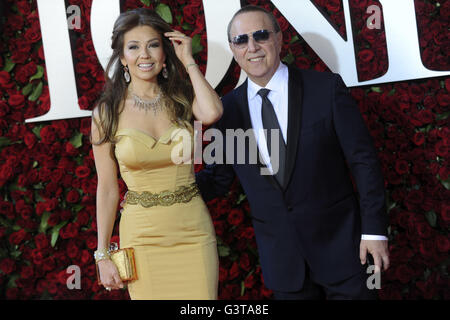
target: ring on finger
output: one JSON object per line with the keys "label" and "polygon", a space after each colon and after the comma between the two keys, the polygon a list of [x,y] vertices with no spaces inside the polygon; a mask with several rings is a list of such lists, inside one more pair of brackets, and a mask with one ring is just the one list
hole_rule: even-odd
{"label": "ring on finger", "polygon": [[109,287],[105,287],[105,288],[107,291],[111,291],[111,288]]}

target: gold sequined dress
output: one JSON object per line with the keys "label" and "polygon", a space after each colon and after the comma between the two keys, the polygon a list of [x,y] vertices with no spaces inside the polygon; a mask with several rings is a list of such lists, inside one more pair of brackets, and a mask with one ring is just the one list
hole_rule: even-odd
{"label": "gold sequined dress", "polygon": [[[130,194],[138,196],[126,202],[120,220],[119,232],[121,248],[134,247],[138,280],[128,283],[128,289],[131,299],[155,299],[159,300],[198,299],[217,299],[218,275],[218,255],[214,227],[208,210],[200,195],[192,196],[192,192],[183,195],[183,191],[195,186],[195,177],[193,164],[175,164],[173,155],[184,155],[180,150],[185,138],[190,136],[193,146],[192,131],[173,124],[158,140],[139,129],[127,128],[119,129],[116,134],[117,140],[115,154],[118,161],[121,175],[128,188]],[[169,196],[164,198],[165,203],[155,203],[149,195],[160,194],[165,191]],[[147,197],[138,197],[147,191]],[[178,192],[173,200],[173,192]]]}

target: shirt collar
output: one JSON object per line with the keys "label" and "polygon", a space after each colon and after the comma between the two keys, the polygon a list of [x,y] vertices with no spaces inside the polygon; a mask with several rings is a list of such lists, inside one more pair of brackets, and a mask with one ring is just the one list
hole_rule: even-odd
{"label": "shirt collar", "polygon": [[[275,92],[281,92],[284,84],[288,77],[288,69],[286,65],[281,62],[280,63],[276,71],[270,80],[264,88],[268,89]],[[248,87],[247,91],[249,100],[254,99],[258,93],[258,92],[262,87],[255,83],[248,77]]]}

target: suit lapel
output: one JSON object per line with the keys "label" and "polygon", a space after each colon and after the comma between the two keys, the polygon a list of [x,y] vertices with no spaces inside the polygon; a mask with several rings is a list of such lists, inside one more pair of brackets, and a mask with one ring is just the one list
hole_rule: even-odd
{"label": "suit lapel", "polygon": [[289,67],[288,99],[288,123],[287,134],[288,138],[287,149],[287,153],[285,177],[285,183],[284,190],[288,187],[291,178],[292,172],[295,166],[298,143],[301,126],[302,103],[303,99],[303,89],[302,76],[300,71],[294,68]]}

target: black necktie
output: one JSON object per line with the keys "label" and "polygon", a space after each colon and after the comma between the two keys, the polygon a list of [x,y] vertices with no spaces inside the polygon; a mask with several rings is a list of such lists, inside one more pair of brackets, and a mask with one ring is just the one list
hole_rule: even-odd
{"label": "black necktie", "polygon": [[[270,91],[269,89],[263,89],[258,90],[258,95],[260,95],[262,99],[262,120],[263,128],[267,130],[267,134],[266,139],[268,150],[270,156],[272,159],[272,145],[271,130],[273,129],[278,130],[279,150],[279,161],[278,172],[274,175],[280,185],[283,187],[284,185],[285,160],[286,158],[286,147],[278,120],[272,104],[267,97]],[[272,163],[272,170],[274,166]],[[276,151],[276,148],[273,149]]]}

